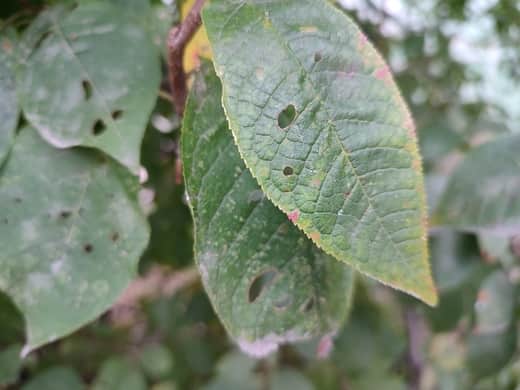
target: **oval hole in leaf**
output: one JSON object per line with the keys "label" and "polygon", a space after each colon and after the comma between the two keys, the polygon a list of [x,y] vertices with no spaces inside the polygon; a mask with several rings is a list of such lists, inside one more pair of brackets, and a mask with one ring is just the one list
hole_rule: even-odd
{"label": "oval hole in leaf", "polygon": [[82,80],[82,83],[81,81],[84,97],[84,99],[88,101],[91,97],[92,95],[92,87],[91,83],[87,80]]}
{"label": "oval hole in leaf", "polygon": [[280,113],[278,117],[278,124],[281,129],[285,129],[285,128],[289,127],[294,120],[296,116],[296,109],[294,105],[290,104],[282,111]]}
{"label": "oval hole in leaf", "polygon": [[263,272],[256,276],[250,286],[248,296],[249,300],[249,304],[255,302],[262,293],[273,281],[278,272],[274,269],[270,269]]}
{"label": "oval hole in leaf", "polygon": [[294,172],[293,168],[289,166],[287,166],[283,169],[283,173],[285,176],[289,176],[293,174]]}
{"label": "oval hole in leaf", "polygon": [[121,118],[123,114],[123,110],[115,110],[111,113],[112,119],[117,120]]}
{"label": "oval hole in leaf", "polygon": [[306,313],[310,312],[314,306],[314,297],[310,297],[303,306],[302,309],[303,312]]}
{"label": "oval hole in leaf", "polygon": [[322,56],[320,52],[316,52],[314,56],[314,60],[315,62],[319,62],[322,58]]}
{"label": "oval hole in leaf", "polygon": [[99,119],[94,123],[92,130],[92,133],[97,136],[98,135],[102,134],[106,129],[106,126],[103,120]]}

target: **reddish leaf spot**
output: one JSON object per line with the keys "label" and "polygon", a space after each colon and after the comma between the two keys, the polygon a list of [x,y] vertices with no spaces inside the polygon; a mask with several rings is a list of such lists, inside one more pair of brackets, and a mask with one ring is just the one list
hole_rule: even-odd
{"label": "reddish leaf spot", "polygon": [[321,234],[318,232],[314,232],[309,235],[309,236],[311,239],[312,240],[316,242],[316,241],[320,240]]}
{"label": "reddish leaf spot", "polygon": [[333,343],[332,336],[330,335],[324,335],[326,336],[322,337],[318,345],[316,352],[316,357],[319,359],[324,359],[328,358],[333,348]]}
{"label": "reddish leaf spot", "polygon": [[390,71],[388,67],[387,66],[383,66],[375,71],[375,77],[380,80],[386,81],[390,76]]}
{"label": "reddish leaf spot", "polygon": [[365,46],[368,40],[366,36],[364,34],[360,33],[360,35],[358,37],[358,47],[359,49],[363,49]]}
{"label": "reddish leaf spot", "polygon": [[300,214],[299,210],[295,210],[287,214],[289,219],[292,223],[296,223],[298,221]]}

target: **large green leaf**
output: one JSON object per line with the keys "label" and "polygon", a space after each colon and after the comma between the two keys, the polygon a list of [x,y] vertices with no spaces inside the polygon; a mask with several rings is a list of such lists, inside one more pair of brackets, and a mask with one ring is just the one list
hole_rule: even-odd
{"label": "large green leaf", "polygon": [[352,272],[348,267],[320,251],[264,196],[257,183],[243,163],[231,135],[220,102],[221,91],[218,77],[212,72],[198,79],[188,103],[183,124],[182,147],[186,182],[195,221],[196,232],[195,255],[205,287],[219,316],[230,334],[245,351],[253,355],[262,356],[276,349],[279,344],[335,332],[345,319],[352,289]]}
{"label": "large green leaf", "polygon": [[81,145],[96,147],[108,153],[135,172],[139,166],[139,148],[149,115],[156,99],[160,78],[159,53],[146,29],[125,13],[123,6],[118,7],[106,2],[85,2],[69,13],[61,7],[54,8],[41,14],[29,28],[24,37],[24,48],[26,60],[20,78],[19,86],[22,106],[26,117],[46,141],[59,148]]}
{"label": "large green leaf", "polygon": [[319,246],[330,254],[372,277],[420,298],[430,304],[435,304],[437,298],[427,260],[425,200],[421,167],[413,121],[384,61],[351,20],[324,0],[253,1],[215,0],[204,10],[203,17],[214,52],[216,70],[223,83],[223,103],[230,126],[246,164],[268,197],[278,207]]}
{"label": "large green leaf", "polygon": [[48,145],[31,129],[24,129],[18,136],[0,178],[0,249],[0,289],[10,295],[25,317],[27,332],[26,352],[69,333],[95,318],[110,306],[133,277],[138,260],[148,240],[148,227],[135,201],[135,180],[115,163],[93,151],[79,150],[58,151]]}
{"label": "large green leaf", "polygon": [[13,58],[13,54],[17,45],[15,36],[12,30],[0,31],[0,126],[0,164],[3,162],[12,144],[18,119],[19,111],[18,99],[16,95],[15,76],[15,62]]}
{"label": "large green leaf", "polygon": [[436,218],[437,223],[450,225],[467,230],[492,233],[496,235],[509,236],[518,232],[520,227],[520,136],[515,135],[501,137],[470,152],[462,163],[453,174],[438,207]]}

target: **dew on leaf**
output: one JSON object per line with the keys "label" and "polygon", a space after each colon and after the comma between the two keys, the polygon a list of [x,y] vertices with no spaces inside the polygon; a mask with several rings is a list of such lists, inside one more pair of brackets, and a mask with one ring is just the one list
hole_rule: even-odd
{"label": "dew on leaf", "polygon": [[278,124],[281,129],[284,129],[290,126],[294,120],[296,116],[296,109],[294,105],[290,103],[284,110],[279,113],[278,120]]}
{"label": "dew on leaf", "polygon": [[278,273],[275,269],[270,269],[265,271],[264,271],[255,277],[253,281],[250,286],[248,295],[249,303],[255,302],[265,289],[271,284]]}

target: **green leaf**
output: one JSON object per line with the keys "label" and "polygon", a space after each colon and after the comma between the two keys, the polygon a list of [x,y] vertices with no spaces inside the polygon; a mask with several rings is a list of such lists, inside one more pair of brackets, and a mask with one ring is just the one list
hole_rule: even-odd
{"label": "green leaf", "polygon": [[494,374],[507,364],[515,352],[516,347],[517,333],[514,317],[516,294],[516,288],[508,279],[507,275],[502,270],[497,270],[485,279],[481,286],[475,306],[476,322],[475,327],[467,342],[468,346],[467,359],[469,367],[475,377],[480,378]]}
{"label": "green leaf", "polygon": [[221,90],[218,78],[211,72],[198,78],[188,102],[183,123],[182,146],[185,177],[195,222],[195,255],[205,287],[219,316],[230,334],[245,352],[258,357],[274,351],[280,343],[291,342],[337,331],[346,317],[352,289],[352,273],[350,269],[319,250],[264,196],[257,183],[243,163],[231,135],[220,102]]}
{"label": "green leaf", "polygon": [[15,62],[13,59],[13,54],[16,49],[17,44],[15,34],[12,30],[7,30],[0,33],[0,126],[0,166],[5,159],[13,141],[18,120],[19,112],[18,100],[16,95],[15,74]]}
{"label": "green leaf", "polygon": [[520,228],[520,153],[520,136],[514,135],[500,137],[471,151],[450,178],[447,188],[441,200],[435,217],[437,223],[449,225],[466,230],[491,233],[495,235],[509,236],[517,232]]}
{"label": "green leaf", "polygon": [[27,332],[27,342],[24,353],[67,334],[95,318],[111,305],[134,276],[137,262],[148,241],[148,226],[135,201],[135,179],[117,164],[92,151],[80,150],[58,151],[45,143],[32,129],[24,129],[18,136],[0,179],[0,202],[3,206],[0,212],[0,289],[7,293],[25,316]]}
{"label": "green leaf", "polygon": [[432,304],[437,300],[427,258],[425,200],[421,167],[413,121],[384,61],[351,20],[324,0],[254,1],[217,0],[210,3],[203,12],[203,18],[214,53],[216,71],[223,83],[223,103],[229,124],[243,158],[269,199],[278,207],[320,247],[329,254],[370,276]]}
{"label": "green leaf", "polygon": [[92,390],[143,390],[147,389],[146,381],[142,372],[135,367],[125,359],[116,357],[107,360],[103,365],[98,375],[92,388]]}
{"label": "green leaf", "polygon": [[95,1],[82,4],[68,14],[62,7],[57,7],[41,14],[29,28],[24,38],[26,62],[21,73],[19,85],[22,106],[26,117],[46,141],[59,148],[81,145],[99,148],[112,156],[136,173],[139,166],[139,149],[148,118],[156,99],[160,78],[159,53],[147,31],[124,13],[121,8],[106,2]]}
{"label": "green leaf", "polygon": [[20,353],[23,346],[16,344],[14,344],[4,349],[0,349],[0,387],[8,385],[16,382],[18,378],[21,368],[21,364]]}
{"label": "green leaf", "polygon": [[68,367],[53,367],[37,375],[27,384],[22,387],[22,390],[83,390],[86,388],[78,374],[72,369]]}

